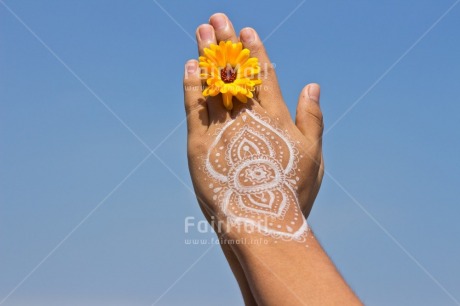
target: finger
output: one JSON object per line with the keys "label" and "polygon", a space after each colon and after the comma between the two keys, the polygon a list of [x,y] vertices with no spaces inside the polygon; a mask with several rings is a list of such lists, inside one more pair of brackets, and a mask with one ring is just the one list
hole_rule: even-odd
{"label": "finger", "polygon": [[318,84],[313,83],[304,87],[299,97],[296,115],[296,125],[309,142],[313,149],[321,149],[322,139],[322,135],[324,127],[323,120],[323,116],[320,107],[319,99],[320,97],[320,88]]}
{"label": "finger", "polygon": [[[221,13],[216,13],[210,17],[209,23],[213,26],[217,41],[217,42],[226,41],[231,41],[234,43],[239,42],[238,38],[231,21],[225,14]],[[242,103],[235,98],[231,98],[231,95],[226,95],[227,99],[231,99],[231,103],[233,107],[229,113],[231,118],[235,118],[241,111],[243,109],[252,108],[257,101],[252,99],[247,99],[247,102]]]}
{"label": "finger", "polygon": [[257,99],[263,107],[274,114],[281,112],[288,113],[288,109],[284,103],[274,69],[274,68],[266,52],[262,42],[256,31],[251,28],[244,28],[240,33],[240,39],[244,47],[250,50],[251,57],[255,57],[258,58],[261,69],[259,76],[261,78],[262,82],[257,93]]}
{"label": "finger", "polygon": [[[223,104],[221,95],[219,94],[213,97],[209,97],[206,99],[208,107],[209,123],[226,122],[230,117],[228,112],[225,108]],[[210,44],[217,44],[216,37],[213,26],[206,24],[202,24],[197,28],[196,32],[196,36],[198,48],[200,56],[204,56],[204,49],[209,48]]]}
{"label": "finger", "polygon": [[211,25],[207,24],[202,24],[197,28],[196,33],[196,37],[199,54],[201,56],[205,55],[204,54],[204,48],[209,48],[210,44],[217,44],[216,38],[215,34],[214,29]]}
{"label": "finger", "polygon": [[209,23],[213,26],[216,35],[217,41],[218,42],[222,41],[226,41],[239,42],[232,24],[228,17],[225,14],[221,13],[216,13],[210,17]]}
{"label": "finger", "polygon": [[[222,13],[216,13],[210,17],[209,22],[214,30],[217,42],[224,41],[228,41],[237,42],[238,40],[232,24],[228,17]],[[224,101],[218,99],[213,103],[215,103],[221,106],[214,114],[213,119],[219,121],[223,122],[230,118],[232,114],[224,106]],[[240,103],[238,102],[230,94],[222,95],[217,96],[222,99],[226,99],[225,103],[234,106]]]}
{"label": "finger", "polygon": [[184,101],[187,120],[188,134],[203,134],[206,132],[209,123],[208,114],[206,103],[202,94],[202,85],[199,71],[198,62],[195,60],[190,60],[186,63],[185,67],[183,83],[184,87]]}

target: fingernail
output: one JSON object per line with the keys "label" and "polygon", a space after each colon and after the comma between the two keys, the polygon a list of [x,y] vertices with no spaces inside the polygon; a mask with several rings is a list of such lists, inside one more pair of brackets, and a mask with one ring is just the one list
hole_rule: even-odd
{"label": "fingernail", "polygon": [[314,83],[312,84],[310,84],[308,88],[308,95],[310,99],[315,101],[319,103],[320,89],[319,85]]}
{"label": "fingernail", "polygon": [[199,27],[199,34],[201,41],[208,41],[212,40],[213,33],[212,32],[212,27],[211,27],[208,25],[203,25]]}
{"label": "fingernail", "polygon": [[210,20],[211,25],[217,30],[223,29],[227,27],[227,21],[226,17],[222,14],[215,14],[217,15],[213,15]]}
{"label": "fingernail", "polygon": [[197,68],[197,62],[192,60],[192,61],[187,62],[186,66],[187,72],[187,73],[192,74],[194,74]]}
{"label": "fingernail", "polygon": [[241,30],[240,36],[241,40],[245,43],[250,43],[254,41],[255,39],[255,34],[253,29],[248,28]]}

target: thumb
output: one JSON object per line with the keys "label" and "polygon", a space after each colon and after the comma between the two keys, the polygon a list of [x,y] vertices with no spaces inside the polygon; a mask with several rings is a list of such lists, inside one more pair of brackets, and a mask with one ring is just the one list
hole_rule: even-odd
{"label": "thumb", "polygon": [[298,101],[296,113],[296,126],[307,139],[310,144],[314,147],[317,146],[321,146],[322,137],[324,125],[323,122],[323,116],[321,110],[319,101],[320,95],[320,86],[314,82],[304,87],[301,92]]}

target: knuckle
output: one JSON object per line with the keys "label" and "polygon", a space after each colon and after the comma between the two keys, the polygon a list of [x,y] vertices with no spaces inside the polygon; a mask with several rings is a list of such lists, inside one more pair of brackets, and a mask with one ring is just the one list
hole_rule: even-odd
{"label": "knuckle", "polygon": [[261,42],[257,41],[252,41],[254,42],[249,43],[248,47],[250,50],[252,54],[260,54],[261,51],[263,51],[263,46]]}
{"label": "knuckle", "polygon": [[220,34],[219,36],[220,40],[226,41],[228,40],[235,41],[235,39],[234,35],[231,31],[227,30],[229,31],[225,31],[221,33]]}
{"label": "knuckle", "polygon": [[274,64],[269,62],[262,62],[264,63],[260,63],[260,75],[265,78],[274,78],[276,77]]}
{"label": "knuckle", "polygon": [[198,111],[203,108],[203,101],[199,100],[196,101],[188,102],[185,103],[185,108],[186,116],[190,116],[191,115],[196,111]]}
{"label": "knuckle", "polygon": [[324,128],[324,122],[322,112],[318,111],[314,111],[310,109],[306,111],[308,112],[307,113],[312,120],[323,130]]}

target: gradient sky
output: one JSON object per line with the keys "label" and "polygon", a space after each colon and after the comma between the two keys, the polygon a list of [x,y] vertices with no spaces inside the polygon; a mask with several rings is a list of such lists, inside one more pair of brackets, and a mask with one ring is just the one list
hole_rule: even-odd
{"label": "gradient sky", "polygon": [[[322,244],[358,295],[367,305],[456,305],[460,299],[460,187],[460,4],[440,19],[456,1],[276,1],[219,1],[21,1],[1,0],[0,7],[0,297],[1,305],[150,305],[158,300],[157,305],[242,305],[237,285],[218,246],[184,245],[185,238],[211,238],[212,234],[184,233],[184,220],[188,215],[203,220],[193,195],[180,181],[191,187],[186,160],[186,140],[181,83],[184,61],[196,57],[194,29],[214,12],[227,12],[237,30],[250,25],[260,33],[275,65],[287,105],[294,115],[297,97],[303,85],[314,81],[322,84],[322,103],[326,127],[324,146],[327,174],[309,220]],[[149,154],[149,147],[157,156]]]}

